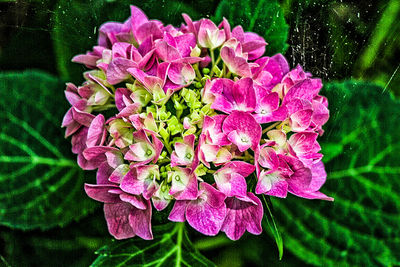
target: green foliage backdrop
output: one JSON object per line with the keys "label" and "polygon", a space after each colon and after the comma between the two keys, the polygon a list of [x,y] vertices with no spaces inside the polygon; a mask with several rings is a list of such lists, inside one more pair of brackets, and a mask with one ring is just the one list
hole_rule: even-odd
{"label": "green foliage backdrop", "polygon": [[[391,266],[400,265],[400,198],[399,127],[400,104],[395,95],[400,94],[399,55],[400,3],[395,0],[366,3],[361,1],[305,0],[173,1],[164,0],[134,1],[91,0],[45,1],[7,1],[0,1],[0,123],[0,241],[0,262],[7,266],[103,266],[243,266],[253,265],[268,266]],[[162,219],[156,222],[154,242],[140,240],[114,241],[108,234],[100,206],[85,196],[82,185],[93,180],[94,173],[80,170],[60,127],[62,117],[68,106],[63,96],[64,81],[82,82],[83,67],[69,62],[73,55],[85,52],[95,44],[99,26],[107,20],[123,21],[129,14],[129,4],[139,5],[150,18],[156,18],[178,26],[182,21],[180,13],[187,13],[194,19],[209,17],[218,23],[224,16],[234,25],[241,24],[247,30],[254,31],[263,36],[269,44],[266,54],[285,53],[292,66],[300,64],[315,75],[324,78],[323,94],[329,98],[331,116],[321,141],[328,177],[323,191],[336,199],[333,203],[305,200],[293,197],[282,200],[271,198],[273,215],[284,244],[284,255],[280,262],[275,242],[278,232],[271,232],[266,220],[262,236],[245,235],[240,241],[233,242],[220,235],[216,237],[203,237],[182,224],[164,224]]]}

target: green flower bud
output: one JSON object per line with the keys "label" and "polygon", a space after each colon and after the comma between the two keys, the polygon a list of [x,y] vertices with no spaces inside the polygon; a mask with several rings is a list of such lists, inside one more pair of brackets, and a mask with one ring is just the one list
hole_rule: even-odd
{"label": "green flower bud", "polygon": [[202,88],[203,86],[201,82],[197,82],[194,84],[196,88]]}
{"label": "green flower bud", "polygon": [[210,69],[208,68],[203,68],[202,72],[203,70],[203,74],[209,74],[210,73]]}

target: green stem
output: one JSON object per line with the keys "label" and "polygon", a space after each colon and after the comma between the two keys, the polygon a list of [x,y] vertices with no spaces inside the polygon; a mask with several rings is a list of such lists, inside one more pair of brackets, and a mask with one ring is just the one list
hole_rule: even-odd
{"label": "green stem", "polygon": [[178,227],[177,239],[177,243],[176,247],[177,247],[176,263],[176,267],[180,267],[181,266],[180,264],[182,257],[182,240],[184,225],[184,223],[177,223],[179,224],[175,227]]}
{"label": "green stem", "polygon": [[215,62],[214,49],[210,49],[210,54],[212,62],[211,61],[212,65],[212,70],[215,64]]}
{"label": "green stem", "polygon": [[[268,202],[264,194],[262,195],[266,208],[267,206],[268,213],[269,214],[264,217],[266,218],[265,220],[272,233],[273,237],[274,236],[276,244],[278,248],[279,258],[281,260],[283,256],[283,243],[281,235],[275,221],[273,214],[271,210]],[[272,226],[271,224],[272,221]]]}
{"label": "green stem", "polygon": [[226,72],[226,66],[223,62],[223,69],[221,73],[220,78],[225,76]]}
{"label": "green stem", "polygon": [[264,134],[270,130],[274,128],[278,125],[279,125],[280,122],[277,122],[273,124],[263,130],[262,133]]}
{"label": "green stem", "polygon": [[199,70],[199,65],[197,62],[194,66],[193,64],[194,71],[195,69],[196,76],[199,81],[201,81],[202,77],[202,76]]}
{"label": "green stem", "polygon": [[211,50],[212,66],[210,74],[210,77],[212,77],[214,73],[214,66],[217,66],[218,68],[218,65],[221,60],[221,56],[220,54],[215,62],[214,61],[214,50]]}

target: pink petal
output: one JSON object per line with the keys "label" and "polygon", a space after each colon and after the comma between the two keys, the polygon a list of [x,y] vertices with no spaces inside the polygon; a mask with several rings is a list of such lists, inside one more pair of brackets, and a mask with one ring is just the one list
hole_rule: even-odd
{"label": "pink petal", "polygon": [[234,111],[224,120],[222,128],[224,133],[227,134],[231,133],[232,131],[236,131],[237,134],[234,134],[230,140],[233,143],[244,148],[244,143],[248,143],[253,150],[258,146],[261,138],[262,133],[262,129],[260,125],[256,121],[253,116],[245,112],[241,111]]}
{"label": "pink petal", "polygon": [[138,209],[143,210],[147,209],[147,206],[145,201],[141,196],[137,196],[131,195],[125,193],[121,193],[119,196],[122,202],[123,201],[129,203],[133,206]]}
{"label": "pink petal", "polygon": [[87,136],[86,145],[88,147],[102,145],[102,144],[105,140],[106,131],[105,126],[105,119],[103,115],[99,113],[92,121],[90,127],[89,127]]}
{"label": "pink petal", "polygon": [[251,75],[250,65],[249,65],[247,60],[241,56],[237,56],[233,48],[227,47],[223,47],[221,50],[221,57],[231,72],[238,75],[242,77],[250,77]]}
{"label": "pink petal", "polygon": [[112,189],[118,188],[118,186],[109,184],[107,185],[98,185],[86,184],[85,182],[84,188],[87,195],[94,200],[106,203],[116,203],[120,202],[119,196],[118,195],[109,193],[109,190]]}
{"label": "pink petal", "polygon": [[227,237],[233,240],[237,240],[243,235],[246,230],[251,233],[256,235],[261,234],[262,230],[261,223],[263,215],[263,208],[261,202],[254,194],[249,192],[248,197],[258,205],[256,205],[251,202],[242,201],[234,197],[232,198],[227,198],[226,201],[227,211],[225,220],[222,226],[221,230],[226,233]]}
{"label": "pink petal", "polygon": [[166,62],[170,62],[174,60],[182,58],[178,50],[174,47],[168,44],[164,41],[161,41],[157,43],[156,48],[156,53],[159,58],[163,61]]}
{"label": "pink petal", "polygon": [[188,204],[191,201],[185,200],[177,200],[174,205],[170,213],[168,218],[170,221],[179,222],[183,222],[187,219],[185,219],[185,214],[186,208]]}
{"label": "pink petal", "polygon": [[258,182],[255,190],[256,194],[265,194],[282,198],[286,198],[288,189],[288,182],[277,173],[276,172],[274,173],[268,174],[263,171],[260,174]]}
{"label": "pink petal", "polygon": [[145,201],[147,207],[145,210],[135,209],[129,215],[129,223],[136,235],[146,240],[150,240],[153,239],[153,236],[151,228],[151,224],[152,208],[149,200]]}
{"label": "pink petal", "polygon": [[128,73],[127,69],[131,68],[138,67],[137,63],[131,60],[124,58],[120,58],[120,57],[112,60],[107,69],[107,82],[111,84],[112,85],[119,83],[129,78],[130,74]]}
{"label": "pink petal", "polygon": [[109,166],[106,162],[103,162],[99,167],[96,174],[96,183],[99,185],[106,185],[111,184],[108,179],[114,169]]}
{"label": "pink petal", "polygon": [[130,214],[135,208],[128,203],[120,202],[121,203],[109,204],[104,204],[104,212],[107,223],[108,229],[111,235],[113,235],[117,239],[124,239],[134,237],[135,233],[131,226],[129,222],[129,218]]}
{"label": "pink petal", "polygon": [[226,212],[226,207],[224,201],[222,206],[217,208],[213,207],[200,198],[198,200],[194,200],[189,202],[186,209],[186,218],[189,224],[195,229],[205,235],[212,236],[217,235],[221,228],[225,218]]}

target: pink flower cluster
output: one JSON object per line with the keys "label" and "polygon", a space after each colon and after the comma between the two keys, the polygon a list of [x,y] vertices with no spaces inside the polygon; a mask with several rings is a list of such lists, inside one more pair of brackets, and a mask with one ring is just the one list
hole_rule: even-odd
{"label": "pink flower cluster", "polygon": [[[318,94],[322,86],[321,80],[313,78],[299,66],[292,70],[281,53],[271,57],[263,56],[266,44],[263,38],[254,33],[244,31],[240,25],[232,29],[225,18],[218,27],[208,18],[193,22],[188,15],[183,15],[186,24],[177,28],[149,18],[136,6],[131,6],[131,17],[124,23],[109,22],[100,26],[98,44],[90,52],[74,57],[72,61],[84,64],[91,69],[84,74],[85,81],[80,87],[67,83],[66,97],[72,106],[65,115],[62,126],[66,128],[66,136],[72,136],[72,151],[77,154],[79,166],[86,170],[97,169],[97,184],[85,184],[85,191],[91,198],[104,203],[104,211],[110,233],[117,239],[129,238],[136,235],[144,239],[152,239],[151,222],[153,207],[159,212],[170,206],[169,220],[177,222],[187,221],[194,229],[206,235],[215,235],[222,231],[232,240],[238,240],[246,231],[259,235],[262,231],[263,206],[256,193],[285,198],[289,192],[302,198],[334,200],[318,191],[327,179],[317,138],[323,132],[322,127],[329,118],[327,99]],[[115,111],[111,117],[105,118],[105,112]]]}

